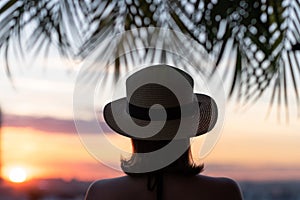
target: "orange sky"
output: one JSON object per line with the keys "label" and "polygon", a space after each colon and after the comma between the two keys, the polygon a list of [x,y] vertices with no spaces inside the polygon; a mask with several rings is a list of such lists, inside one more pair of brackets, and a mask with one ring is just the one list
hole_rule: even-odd
{"label": "orange sky", "polygon": [[16,166],[23,167],[26,169],[29,178],[59,178],[70,179],[75,178],[85,180],[93,180],[94,178],[109,177],[121,174],[102,165],[98,162],[86,151],[77,134],[49,133],[38,131],[28,128],[3,128],[3,157],[4,167],[3,172],[6,179],[10,169]]}
{"label": "orange sky", "polygon": [[[200,161],[205,163],[205,174],[220,176],[229,176],[236,179],[241,180],[291,179],[300,179],[300,135],[298,134],[299,128],[298,124],[292,122],[289,126],[285,125],[275,125],[271,127],[269,122],[259,122],[253,119],[250,123],[256,124],[254,127],[247,129],[240,114],[232,114],[231,119],[227,119],[220,140],[210,154]],[[70,179],[75,178],[85,180],[94,180],[94,179],[117,176],[123,173],[108,168],[104,166],[99,162],[85,149],[76,133],[48,133],[44,131],[40,131],[30,128],[24,128],[4,127],[3,133],[4,172],[6,176],[8,171],[12,166],[20,166],[26,168],[30,178],[58,178]],[[111,136],[110,138],[115,144],[124,146],[124,140],[118,136]],[[125,146],[130,144],[125,141]],[[196,155],[197,152],[192,152]]]}

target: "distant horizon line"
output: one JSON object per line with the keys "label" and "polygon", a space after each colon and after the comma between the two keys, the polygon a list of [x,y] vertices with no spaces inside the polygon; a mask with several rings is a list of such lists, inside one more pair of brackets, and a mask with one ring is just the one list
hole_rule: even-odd
{"label": "distant horizon line", "polygon": [[[56,177],[50,178],[32,178],[22,183],[14,183],[5,178],[2,178],[1,182],[11,185],[19,185],[26,184],[30,182],[38,182],[40,181],[45,182],[43,181],[56,182],[69,183],[73,182],[82,183],[91,183],[97,180],[101,180],[108,179],[108,178],[88,179],[68,178]],[[246,180],[248,179],[234,179],[238,182],[243,183],[299,183],[300,185],[300,178],[298,179],[289,179],[291,180],[285,179],[260,179],[256,180],[252,179]],[[118,178],[116,177],[110,177],[113,178]]]}

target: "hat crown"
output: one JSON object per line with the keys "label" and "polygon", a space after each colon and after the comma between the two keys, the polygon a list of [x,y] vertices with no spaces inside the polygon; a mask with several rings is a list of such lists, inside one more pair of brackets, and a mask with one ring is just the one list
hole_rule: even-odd
{"label": "hat crown", "polygon": [[[133,105],[140,107],[148,108],[155,104],[159,104],[166,108],[170,107],[174,107],[186,104],[189,104],[193,102],[193,80],[191,76],[185,72],[177,68],[166,65],[157,65],[155,66],[147,67],[135,73],[128,78],[126,82],[127,102]],[[180,97],[180,100],[177,98]]]}

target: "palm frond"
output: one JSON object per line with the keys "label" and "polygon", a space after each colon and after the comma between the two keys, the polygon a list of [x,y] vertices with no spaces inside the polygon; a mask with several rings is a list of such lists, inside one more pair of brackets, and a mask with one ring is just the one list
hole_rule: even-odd
{"label": "palm frond", "polygon": [[[208,51],[216,56],[216,69],[221,61],[227,63],[226,59],[232,59],[236,60],[234,73],[231,90],[229,92],[230,97],[236,92],[239,98],[244,104],[255,103],[265,92],[268,87],[275,87],[276,90],[281,90],[276,94],[283,95],[283,105],[281,100],[277,102],[280,108],[282,106],[286,108],[286,112],[288,112],[288,99],[287,94],[290,89],[287,85],[291,76],[294,87],[293,91],[296,97],[296,101],[299,105],[298,89],[299,79],[295,78],[296,74],[297,65],[289,64],[287,54],[298,55],[289,50],[293,44],[288,37],[293,36],[292,42],[299,41],[299,30],[292,31],[293,34],[289,33],[293,29],[291,25],[298,29],[299,25],[299,1],[294,2],[280,1],[200,1],[201,19],[195,20],[192,16],[184,12],[184,8],[180,9],[185,17],[191,19],[188,23],[192,24],[189,29],[190,33],[201,43],[201,38],[196,30],[204,30],[204,34],[205,42],[202,43]],[[224,57],[227,45],[233,49],[238,48],[238,52],[234,57],[226,58]],[[278,81],[271,81],[278,78]],[[295,13],[291,14],[290,10]]]}
{"label": "palm frond", "polygon": [[[163,42],[158,41],[159,33],[145,31],[144,27],[168,28],[183,33],[192,38],[206,49],[209,54],[215,59],[215,67],[208,73],[213,75],[222,63],[230,63],[230,60],[235,60],[234,70],[225,69],[223,77],[228,77],[229,70],[233,75],[229,96],[237,95],[239,101],[246,105],[253,104],[264,95],[267,88],[274,88],[270,98],[271,108],[276,101],[279,108],[284,107],[287,113],[290,99],[289,91],[293,92],[295,101],[299,104],[299,77],[300,71],[298,47],[300,40],[300,0],[291,1],[285,0],[230,0],[226,1],[216,0],[188,0],[184,1],[138,0],[96,0],[92,1],[86,0],[78,1],[66,0],[62,1],[56,0],[5,0],[0,3],[0,47],[6,54],[8,60],[8,50],[11,45],[18,45],[22,56],[25,47],[38,53],[44,50],[46,55],[50,45],[55,45],[61,54],[66,57],[85,59],[96,52],[106,58],[95,58],[95,62],[101,60],[104,72],[113,66],[116,81],[120,74],[138,63],[163,62],[174,62],[176,56],[160,49],[170,47],[167,41]],[[189,49],[175,34],[171,36],[175,41],[171,50],[177,51],[182,48],[185,54]],[[132,35],[119,36],[126,30],[133,30]],[[99,66],[91,65],[88,71],[99,70]],[[26,45],[24,41],[24,32],[30,33]],[[128,54],[128,49],[138,49]],[[7,73],[10,73],[9,63],[7,63]],[[97,76],[94,77],[88,80],[97,80]],[[16,37],[18,42],[12,42]],[[140,32],[136,28],[141,28]],[[118,38],[115,42],[114,37]],[[106,41],[110,38],[111,42]]]}
{"label": "palm frond", "polygon": [[[18,0],[4,0],[0,6],[0,49],[7,49],[11,45],[17,45],[22,55],[25,47],[27,52],[34,49],[36,54],[43,48],[46,52],[50,45],[55,45],[61,54],[62,55],[68,57],[74,57],[75,55],[76,47],[81,45],[81,34],[79,30],[80,22],[84,15],[79,8],[85,3],[81,2],[80,5],[70,0],[63,1],[53,0],[42,0],[38,1],[32,0],[26,0],[22,1]],[[15,40],[17,37],[18,43],[10,42]],[[25,33],[30,33],[27,37]],[[10,76],[8,69],[7,71],[9,76]]]}

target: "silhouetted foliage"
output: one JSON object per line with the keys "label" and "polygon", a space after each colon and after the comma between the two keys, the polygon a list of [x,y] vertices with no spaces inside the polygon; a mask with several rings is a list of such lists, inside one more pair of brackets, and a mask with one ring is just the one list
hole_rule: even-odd
{"label": "silhouetted foliage", "polygon": [[[136,28],[147,27],[163,27],[179,31],[191,37],[204,47],[215,59],[215,70],[223,63],[229,65],[230,61],[235,60],[229,97],[236,93],[240,101],[254,103],[269,87],[272,91],[270,101],[270,108],[276,101],[279,106],[288,107],[289,101],[288,89],[287,85],[290,79],[295,100],[299,105],[299,77],[300,73],[299,52],[300,28],[300,1],[276,0],[181,0],[166,1],[162,0],[81,0],[74,1],[70,0],[2,0],[0,4],[0,47],[3,51],[7,61],[6,73],[10,76],[8,49],[12,46],[17,47],[22,53],[24,48],[34,51],[38,54],[43,49],[46,55],[51,45],[55,45],[63,56],[75,59],[84,59],[100,46],[106,37]],[[141,59],[145,59],[150,51],[142,55],[134,54],[130,56],[125,56],[123,60],[116,60],[114,68],[117,77],[121,68],[127,69],[129,60],[137,56]],[[138,34],[131,38],[124,38],[128,40],[126,45],[137,45],[134,41],[139,39],[143,42],[139,45],[144,45],[148,42],[147,35]],[[125,45],[116,45],[112,53],[117,53],[124,49]],[[25,44],[22,40],[25,30],[31,33]],[[106,49],[110,48],[112,44],[107,44]],[[231,70],[224,70],[225,75]]]}

